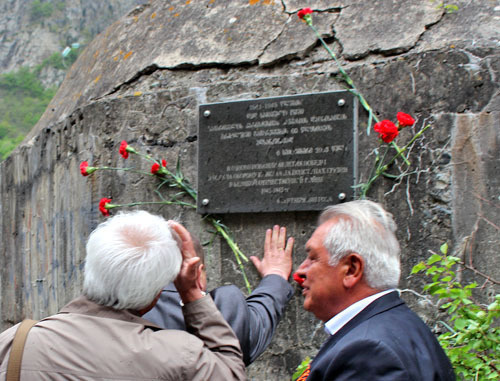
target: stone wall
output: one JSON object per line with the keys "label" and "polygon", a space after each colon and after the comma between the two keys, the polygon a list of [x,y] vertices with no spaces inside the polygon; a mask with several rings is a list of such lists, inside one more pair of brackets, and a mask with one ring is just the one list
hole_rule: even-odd
{"label": "stone wall", "polygon": [[[2,329],[27,317],[40,318],[53,313],[81,291],[85,239],[102,219],[97,207],[100,197],[112,197],[118,203],[156,198],[150,180],[124,173],[98,172],[86,179],[79,174],[79,163],[85,159],[93,165],[141,165],[148,172],[147,165],[131,157],[126,163],[117,153],[121,139],[174,165],[179,156],[185,174],[196,186],[198,106],[203,103],[341,90],[336,68],[305,23],[299,21],[295,13],[304,2],[261,0],[239,1],[154,1],[137,8],[107,29],[90,44],[72,68],[46,112],[22,145],[0,165],[0,284]],[[422,290],[423,278],[409,275],[412,266],[448,241],[454,253],[481,271],[499,280],[499,150],[499,48],[498,5],[490,0],[458,1],[459,11],[450,14],[436,8],[436,2],[408,0],[356,1],[312,1],[307,5],[316,10],[313,21],[381,119],[393,119],[398,110],[417,116],[417,128],[428,122],[433,125],[413,148],[410,157],[413,173],[400,182],[382,178],[371,190],[368,197],[383,203],[396,217],[402,250],[402,289]],[[320,322],[302,309],[302,299],[297,289],[268,351],[247,370],[251,379],[286,380],[306,355],[313,355],[325,338]],[[317,212],[290,212],[286,213],[234,214],[221,216],[245,254],[261,254],[265,229],[279,222],[295,237],[294,268],[305,258],[304,245],[315,227]],[[209,288],[233,282],[244,290],[243,280],[228,246],[217,238],[208,250]],[[210,227],[192,210],[172,206],[147,209],[181,221],[204,241],[211,240]],[[367,180],[378,138],[366,134],[367,115],[361,110],[359,129],[360,181]],[[408,291],[402,295],[431,325],[437,313]],[[476,278],[484,286],[479,297],[486,299],[496,289],[481,277]],[[252,284],[257,284],[258,276],[250,263],[244,266]],[[406,142],[413,133],[407,129],[398,139]],[[463,272],[469,279],[476,275],[472,272]]]}

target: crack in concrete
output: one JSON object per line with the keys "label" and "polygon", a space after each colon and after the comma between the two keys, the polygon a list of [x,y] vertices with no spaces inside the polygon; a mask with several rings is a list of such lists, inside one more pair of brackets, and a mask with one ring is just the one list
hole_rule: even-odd
{"label": "crack in concrete", "polygon": [[[283,7],[283,13],[289,16],[285,22],[284,22],[280,31],[275,38],[271,39],[264,47],[258,57],[259,64],[261,58],[266,52],[269,47],[274,43],[279,40],[285,31],[286,25],[292,22],[292,17],[297,14],[300,9],[293,11],[287,10],[287,5],[285,0],[280,0]],[[289,60],[294,57],[299,55],[298,51],[294,51],[275,60],[267,63],[263,64],[263,66],[270,66],[282,61]],[[312,11],[319,13],[336,13],[340,14],[343,9],[349,6],[341,6],[339,7],[333,7],[322,9],[316,9]],[[318,44],[318,39],[316,42],[306,49],[306,52],[314,49]],[[332,25],[332,38],[334,38],[335,33]]]}
{"label": "crack in concrete", "polygon": [[[314,13],[315,12],[320,13],[325,12],[329,12],[340,13],[342,9],[348,8],[350,6],[348,5],[344,5],[346,6],[328,7],[330,8],[318,9],[312,9]],[[303,8],[298,8],[297,10],[293,11],[288,11],[287,8],[286,0],[281,0],[282,5],[283,7],[283,11],[288,14],[291,15],[298,13],[298,11]]]}
{"label": "crack in concrete", "polygon": [[[257,59],[246,62],[231,63],[215,62],[210,62],[199,64],[182,63],[173,67],[168,67],[160,66],[154,63],[146,67],[139,71],[129,79],[116,86],[111,90],[100,96],[88,100],[91,101],[97,101],[117,93],[126,86],[130,86],[139,80],[143,76],[147,76],[152,74],[158,70],[197,70],[205,68],[223,68],[238,67],[243,68],[247,66],[251,66],[260,65],[260,59],[271,45],[280,39],[286,29],[286,25],[292,21],[292,16],[296,14],[300,8],[294,11],[287,10],[287,5],[285,0],[281,0],[283,12],[289,16],[282,26],[281,30],[277,33],[276,37],[272,38],[263,48]],[[350,6],[345,6],[332,7],[321,9],[314,9],[313,11],[319,13],[336,13],[340,14],[342,10]],[[297,50],[274,61],[266,63],[265,66],[270,66],[284,60],[288,60],[298,55]],[[145,11],[150,6],[146,4],[143,6],[139,6],[131,11],[127,16],[135,16]],[[335,32],[332,25],[332,38],[334,38]],[[312,49],[319,44],[317,42],[309,48]],[[337,39],[333,39],[340,44],[342,52],[342,44]]]}
{"label": "crack in concrete", "polygon": [[146,76],[153,74],[155,72],[160,69],[156,64],[151,64],[138,72],[128,80],[116,86],[110,91],[100,97],[91,99],[92,100],[94,101],[99,100],[106,97],[114,94],[124,87],[125,86],[133,84],[133,83],[138,81],[141,77],[145,75]]}
{"label": "crack in concrete", "polygon": [[415,43],[413,45],[408,51],[410,51],[414,49],[423,39],[424,35],[429,31],[436,25],[441,22],[445,15],[445,11],[443,9],[440,16],[435,22],[433,22],[424,25],[424,30],[419,36]]}

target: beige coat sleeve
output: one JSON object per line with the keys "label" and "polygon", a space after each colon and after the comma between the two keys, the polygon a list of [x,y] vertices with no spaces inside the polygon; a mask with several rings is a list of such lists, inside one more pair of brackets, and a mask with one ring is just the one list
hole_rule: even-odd
{"label": "beige coat sleeve", "polygon": [[190,380],[246,380],[246,374],[238,339],[215,305],[211,297],[208,295],[196,301],[183,306],[183,311],[187,330],[203,341],[204,347],[197,353],[192,353],[199,358],[192,370],[192,374],[188,376]]}

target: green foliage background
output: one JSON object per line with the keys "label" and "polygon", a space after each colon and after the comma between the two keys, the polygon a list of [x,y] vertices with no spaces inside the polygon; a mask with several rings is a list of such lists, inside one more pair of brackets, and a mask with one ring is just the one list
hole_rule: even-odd
{"label": "green foliage background", "polygon": [[440,254],[433,253],[429,259],[414,266],[411,274],[424,273],[431,278],[431,282],[425,285],[424,292],[438,298],[438,304],[441,311],[445,312],[446,321],[438,321],[446,328],[446,332],[439,335],[438,339],[451,361],[458,379],[469,380],[500,380],[500,326],[500,294],[496,294],[491,302],[487,305],[474,301],[472,290],[479,286],[475,283],[463,284],[459,279],[458,274],[463,271],[464,264],[459,258],[447,255],[449,245],[443,244],[440,249]]}
{"label": "green foliage background", "polygon": [[16,71],[0,75],[0,161],[5,159],[16,146],[23,140],[26,135],[37,122],[45,110],[50,101],[57,91],[56,87],[48,88],[44,87],[39,78],[41,71],[46,67],[52,67],[61,70],[65,70],[70,67],[77,57],[80,49],[73,49],[64,59],[61,53],[56,52],[32,69],[27,67],[23,67]]}
{"label": "green foliage background", "polygon": [[45,89],[37,76],[35,72],[26,67],[24,67],[15,72],[0,75],[0,160],[2,160],[22,141],[24,137],[37,122],[55,93],[56,88]]}

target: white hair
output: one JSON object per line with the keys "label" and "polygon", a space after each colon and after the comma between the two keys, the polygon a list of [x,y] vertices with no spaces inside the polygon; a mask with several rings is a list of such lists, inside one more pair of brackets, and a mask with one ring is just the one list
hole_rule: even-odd
{"label": "white hair", "polygon": [[384,210],[380,204],[366,200],[358,200],[327,207],[320,216],[319,223],[321,224],[334,218],[338,218],[338,222],[331,227],[324,240],[324,245],[330,255],[330,265],[335,266],[340,259],[354,252],[362,256],[365,262],[364,274],[368,285],[373,288],[383,290],[397,287],[400,275],[400,247],[395,235],[396,225],[391,214]]}
{"label": "white hair", "polygon": [[84,294],[91,300],[99,304],[119,309],[129,309],[138,310],[149,306],[165,285],[173,281],[179,272],[182,260],[182,256],[177,241],[177,235],[172,231],[168,222],[162,217],[153,215],[145,211],[136,211],[117,214],[101,224],[90,234],[86,247],[86,258],[84,274]]}

